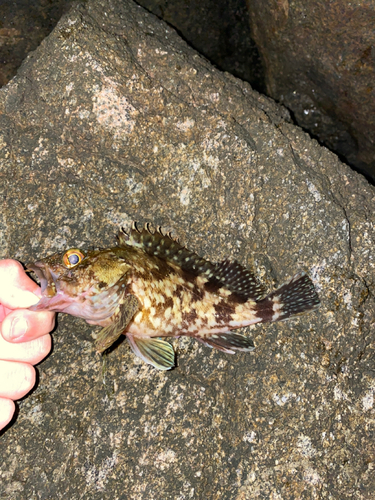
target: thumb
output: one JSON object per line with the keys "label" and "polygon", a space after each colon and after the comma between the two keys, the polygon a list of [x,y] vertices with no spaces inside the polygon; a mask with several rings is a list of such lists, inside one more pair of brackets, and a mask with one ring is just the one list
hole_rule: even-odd
{"label": "thumb", "polygon": [[0,262],[0,303],[6,307],[13,309],[20,308],[27,308],[39,301],[40,297],[40,287],[28,277],[20,263],[10,259],[6,259],[1,261]]}

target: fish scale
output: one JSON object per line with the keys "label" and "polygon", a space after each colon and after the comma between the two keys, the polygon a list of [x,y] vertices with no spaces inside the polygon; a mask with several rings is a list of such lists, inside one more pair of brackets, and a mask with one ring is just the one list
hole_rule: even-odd
{"label": "fish scale", "polygon": [[134,353],[148,363],[163,371],[174,367],[174,351],[170,343],[159,337],[171,337],[188,336],[226,353],[254,350],[254,345],[251,339],[233,330],[256,323],[282,320],[317,308],[320,303],[313,284],[305,273],[298,273],[278,289],[265,296],[265,288],[260,284],[252,272],[237,262],[226,260],[219,263],[212,263],[184,247],[169,234],[164,234],[160,228],[153,232],[148,224],[140,231],[134,223],[128,234],[122,229],[118,234],[118,245],[111,248],[89,251],[73,248],[29,264],[28,269],[36,273],[41,283],[42,297],[38,303],[29,309],[36,311],[47,310],[62,312],[83,318],[89,323],[103,327],[96,340],[96,350],[102,353],[115,342],[121,334],[125,334]]}

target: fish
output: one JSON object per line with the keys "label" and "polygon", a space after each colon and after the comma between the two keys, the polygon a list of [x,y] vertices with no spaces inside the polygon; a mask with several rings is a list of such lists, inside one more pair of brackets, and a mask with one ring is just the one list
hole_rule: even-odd
{"label": "fish", "polygon": [[213,264],[180,244],[179,240],[166,233],[159,227],[154,230],[148,223],[140,230],[134,222],[129,232],[120,229],[117,236],[117,244],[113,247],[87,251],[75,247],[27,264],[27,271],[35,273],[41,285],[41,297],[39,302],[28,309],[35,311],[45,310],[59,312],[85,319],[89,324],[103,326],[95,341],[96,352],[104,353],[121,335],[125,335],[133,352],[145,362],[161,370],[169,370],[175,366],[175,352],[167,338],[185,336],[193,338],[212,348],[231,354],[237,351],[250,352],[255,348],[252,339],[234,330],[257,323],[280,321],[316,309],[321,303],[311,280],[305,272],[299,272],[277,289],[268,294],[252,272],[236,261],[225,260]]}

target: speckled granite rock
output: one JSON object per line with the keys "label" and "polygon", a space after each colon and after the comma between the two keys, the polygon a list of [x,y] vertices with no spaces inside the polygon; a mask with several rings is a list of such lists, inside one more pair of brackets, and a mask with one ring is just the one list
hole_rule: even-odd
{"label": "speckled granite rock", "polygon": [[4,499],[172,499],[370,499],[374,490],[374,255],[375,189],[288,121],[288,115],[271,101],[253,92],[248,85],[213,68],[193,51],[170,28],[130,1],[100,1],[79,6],[63,19],[35,53],[30,55],[13,81],[0,91],[1,254],[25,261],[71,246],[106,245],[113,242],[117,226],[147,219],[172,231],[188,246],[215,261],[229,256],[254,267],[271,289],[300,268],[309,271],[322,298],[320,311],[280,324],[248,328],[257,348],[253,353],[231,356],[208,349],[189,339],[175,340],[178,366],[170,372],[159,372],[134,357],[124,341],[103,359],[94,354],[91,334],[96,331],[81,320],[60,315],[52,354],[39,365],[40,380],[35,391],[21,402],[18,418],[0,439],[0,493]]}

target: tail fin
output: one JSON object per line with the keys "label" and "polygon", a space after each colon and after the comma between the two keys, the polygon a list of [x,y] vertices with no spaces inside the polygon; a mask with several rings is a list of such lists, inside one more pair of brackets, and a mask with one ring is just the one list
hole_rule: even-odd
{"label": "tail fin", "polygon": [[309,277],[303,272],[297,274],[275,291],[271,293],[266,297],[258,302],[256,308],[258,316],[262,318],[262,322],[269,321],[277,321],[284,320],[290,317],[315,309],[320,305],[320,301],[313,284]]}

